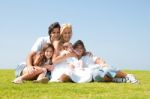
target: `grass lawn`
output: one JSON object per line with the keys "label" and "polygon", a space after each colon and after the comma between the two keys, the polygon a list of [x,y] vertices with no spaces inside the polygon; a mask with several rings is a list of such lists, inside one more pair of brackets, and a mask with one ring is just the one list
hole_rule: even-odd
{"label": "grass lawn", "polygon": [[14,70],[0,70],[0,99],[150,99],[150,71],[125,71],[136,75],[140,82],[140,84],[120,83],[96,83],[98,82],[90,83],[79,84],[73,83],[55,83],[41,84],[37,84],[33,83],[30,81],[28,81],[22,84],[14,84],[10,82],[15,78],[14,74]]}

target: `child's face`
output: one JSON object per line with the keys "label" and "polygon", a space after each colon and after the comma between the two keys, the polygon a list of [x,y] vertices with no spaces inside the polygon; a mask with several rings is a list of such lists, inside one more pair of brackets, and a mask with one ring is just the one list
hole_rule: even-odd
{"label": "child's face", "polygon": [[47,59],[51,58],[54,52],[52,48],[50,48],[50,47],[46,49],[45,52],[45,56]]}
{"label": "child's face", "polygon": [[75,49],[78,53],[78,56],[81,57],[85,51],[84,50],[83,46],[82,45],[78,45],[78,47],[77,45]]}
{"label": "child's face", "polygon": [[69,51],[73,49],[72,45],[70,44],[64,44],[63,46],[64,50],[65,50]]}

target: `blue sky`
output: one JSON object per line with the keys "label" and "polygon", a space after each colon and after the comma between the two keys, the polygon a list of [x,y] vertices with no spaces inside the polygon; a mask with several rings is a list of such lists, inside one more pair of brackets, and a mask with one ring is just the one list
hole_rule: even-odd
{"label": "blue sky", "polygon": [[0,53],[0,68],[16,68],[17,64],[25,60],[32,46],[38,37],[43,36],[47,36],[48,26],[52,23],[56,21],[60,22],[61,24],[66,23],[71,23],[73,27],[73,36],[71,41],[74,42],[79,39],[83,40],[86,46],[87,50],[91,51],[96,55],[102,57],[110,64],[121,69],[146,70],[150,70],[150,23],[150,0],[73,0],[62,0],[58,1],[50,0],[1,0],[0,7],[0,46],[1,44]]}

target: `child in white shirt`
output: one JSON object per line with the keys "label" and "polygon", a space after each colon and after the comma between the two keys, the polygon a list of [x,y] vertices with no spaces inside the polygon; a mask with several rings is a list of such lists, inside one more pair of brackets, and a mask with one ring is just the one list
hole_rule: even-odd
{"label": "child in white shirt", "polygon": [[111,82],[109,81],[118,82],[123,82],[138,83],[138,81],[132,74],[128,74],[122,71],[107,64],[106,63],[106,62],[99,58],[94,56],[91,54],[87,54],[86,51],[84,44],[81,40],[78,40],[73,46],[73,47],[77,52],[78,50],[78,58],[82,60],[84,62],[85,66],[87,66],[91,70],[93,78],[94,81],[98,81]]}

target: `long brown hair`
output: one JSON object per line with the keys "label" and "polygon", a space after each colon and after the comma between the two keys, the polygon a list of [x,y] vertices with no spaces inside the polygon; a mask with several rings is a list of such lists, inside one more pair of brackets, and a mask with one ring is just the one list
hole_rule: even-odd
{"label": "long brown hair", "polygon": [[[47,61],[47,59],[44,54],[45,54],[46,49],[51,48],[52,48],[53,52],[54,50],[54,46],[52,44],[48,43],[46,44],[45,44],[41,51],[37,53],[35,57],[34,56],[34,60],[33,65],[36,66],[34,65],[39,66],[40,66]],[[51,61],[47,64],[52,65],[52,58],[51,56],[50,60]]]}

